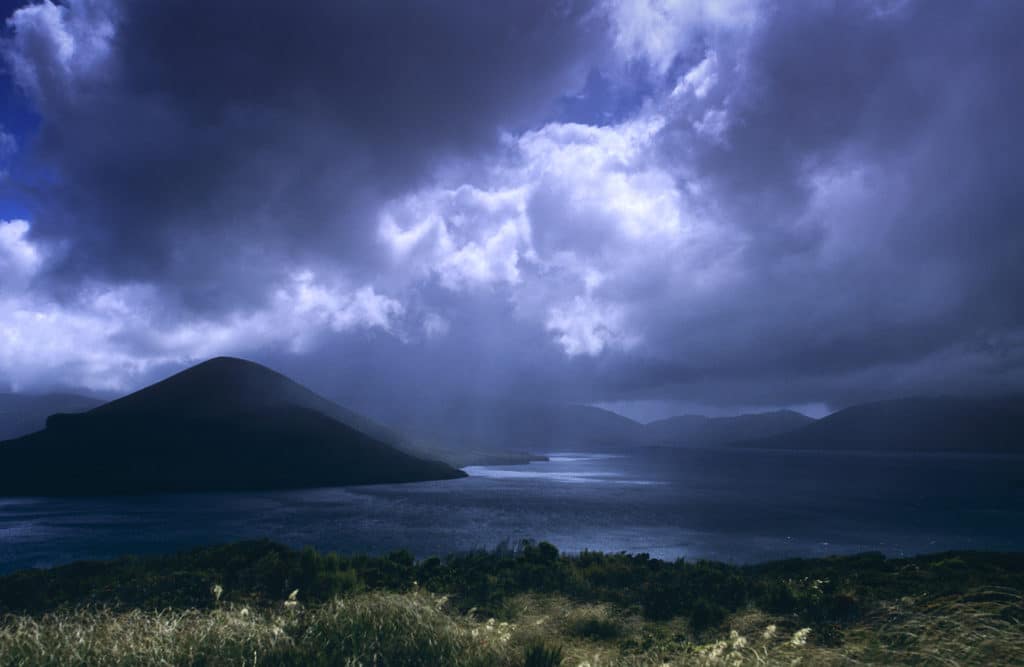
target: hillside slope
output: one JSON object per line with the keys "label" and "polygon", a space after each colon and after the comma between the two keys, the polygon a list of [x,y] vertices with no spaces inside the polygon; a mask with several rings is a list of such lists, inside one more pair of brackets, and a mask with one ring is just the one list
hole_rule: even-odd
{"label": "hillside slope", "polygon": [[654,445],[689,446],[715,446],[753,438],[771,436],[792,431],[814,422],[815,420],[800,413],[788,410],[780,410],[772,412],[748,414],[731,417],[721,417],[717,418],[695,415],[687,415],[660,420],[646,424],[644,428],[646,443]]}
{"label": "hillside slope", "polygon": [[73,413],[86,411],[102,405],[102,400],[74,394],[56,393],[34,395],[30,394],[0,393],[0,441],[17,437],[37,431],[45,427],[46,418],[50,415],[59,412]]}
{"label": "hillside slope", "polygon": [[860,404],[844,409],[790,433],[745,441],[739,446],[792,449],[902,451],[1024,452],[1024,399],[1013,397],[985,399],[944,397],[934,398],[917,397]]}
{"label": "hillside slope", "polygon": [[360,417],[347,424],[348,412],[280,374],[250,361],[217,357],[132,394],[82,414],[57,414],[48,419],[46,430],[0,444],[0,495],[64,495],[287,488],[418,481],[461,477],[465,474],[443,463],[414,457],[363,431],[360,426],[386,438],[389,432]]}

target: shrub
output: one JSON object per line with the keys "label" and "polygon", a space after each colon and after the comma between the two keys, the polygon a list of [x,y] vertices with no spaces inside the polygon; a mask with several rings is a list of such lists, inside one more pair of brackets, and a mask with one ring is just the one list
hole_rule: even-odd
{"label": "shrub", "polygon": [[678,580],[672,572],[662,571],[651,577],[643,585],[641,596],[641,603],[643,611],[645,617],[652,620],[666,620],[684,612],[686,601],[684,597],[685,594]]}
{"label": "shrub", "polygon": [[690,618],[690,623],[692,630],[696,633],[701,633],[709,629],[719,627],[724,621],[728,612],[722,606],[704,599],[698,599],[693,606]]}

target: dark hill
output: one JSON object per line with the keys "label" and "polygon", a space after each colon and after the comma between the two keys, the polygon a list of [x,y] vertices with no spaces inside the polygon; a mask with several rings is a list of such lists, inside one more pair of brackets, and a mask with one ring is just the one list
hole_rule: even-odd
{"label": "dark hill", "polygon": [[647,444],[658,445],[687,446],[715,446],[747,439],[770,436],[793,431],[814,422],[812,418],[790,410],[780,410],[772,412],[748,414],[731,417],[723,417],[715,418],[697,415],[687,415],[669,418],[649,423],[644,427]]}
{"label": "dark hill", "polygon": [[37,431],[45,427],[46,418],[50,415],[59,412],[83,412],[94,408],[102,404],[102,400],[80,395],[59,393],[34,395],[30,394],[0,393],[0,441],[21,436]]}
{"label": "dark hill", "polygon": [[867,403],[847,408],[790,433],[738,443],[743,446],[791,449],[902,451],[940,451],[1019,452],[1024,450],[1024,399],[1017,397],[985,399],[940,397],[936,398],[911,398]]}
{"label": "dark hill", "polygon": [[43,431],[0,443],[0,495],[63,495],[289,488],[420,481],[461,477],[465,474],[447,465],[409,455],[380,440],[391,432],[334,404],[280,374],[250,361],[217,357],[132,394],[82,414],[53,414]]}

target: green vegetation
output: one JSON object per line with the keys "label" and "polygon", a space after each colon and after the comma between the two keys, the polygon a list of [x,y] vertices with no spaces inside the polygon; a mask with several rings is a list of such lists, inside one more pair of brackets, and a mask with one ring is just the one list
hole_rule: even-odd
{"label": "green vegetation", "polygon": [[797,659],[809,664],[1024,664],[1024,554],[960,553],[891,560],[876,554],[812,560],[791,560],[745,567],[706,562],[663,562],[641,555],[586,553],[567,557],[545,542],[416,561],[405,551],[382,557],[352,557],[293,550],[267,542],[251,542],[150,558],[128,558],[106,563],[79,563],[49,570],[19,572],[0,578],[0,665],[278,665],[501,665],[788,664]]}

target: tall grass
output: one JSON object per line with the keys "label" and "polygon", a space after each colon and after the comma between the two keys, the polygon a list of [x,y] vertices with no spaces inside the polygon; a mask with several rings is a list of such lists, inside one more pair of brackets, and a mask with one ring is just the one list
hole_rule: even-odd
{"label": "tall grass", "polygon": [[116,613],[103,610],[79,610],[72,612],[48,614],[38,619],[27,617],[9,617],[0,631],[0,665],[50,666],[87,665],[105,666],[230,664],[239,665],[266,664],[267,655],[278,655],[290,649],[294,642],[277,619],[234,610],[145,612],[135,611]]}
{"label": "tall grass", "polygon": [[886,605],[848,629],[840,644],[822,645],[812,629],[793,624],[791,619],[748,610],[730,617],[717,638],[688,634],[682,621],[653,621],[622,611],[624,619],[615,619],[610,608],[581,607],[565,597],[535,597],[517,604],[513,622],[481,619],[449,609],[444,598],[419,592],[362,594],[308,607],[300,605],[262,611],[237,605],[208,610],[114,612],[101,609],[84,609],[36,616],[7,616],[0,624],[0,663],[3,667],[87,665],[290,666],[502,666],[513,667],[683,665],[723,666],[762,665],[1024,665],[1024,631],[1021,618],[1024,596],[1009,589],[981,589],[964,595],[933,599],[906,599]]}
{"label": "tall grass", "polygon": [[337,600],[307,609],[295,608],[272,612],[236,607],[226,609],[153,612],[134,611],[82,610],[48,614],[38,618],[11,615],[0,628],[0,666],[47,666],[222,665],[245,666],[270,665],[345,665],[476,666],[517,664],[517,644],[510,643],[508,635],[480,631],[488,625],[444,612],[431,595],[378,593]]}
{"label": "tall grass", "polygon": [[545,646],[533,628],[519,629],[513,623],[479,619],[445,609],[445,598],[422,593],[369,593],[304,608],[300,605],[272,610],[235,606],[204,610],[159,611],[86,609],[49,613],[38,617],[7,615],[0,623],[0,666],[40,666],[231,665],[235,666],[288,665],[400,665],[421,666],[560,665],[562,653],[557,645]]}
{"label": "tall grass", "polygon": [[642,556],[596,554],[560,555],[552,545],[527,545],[518,551],[481,552],[417,561],[403,551],[383,557],[345,557],[287,548],[263,542],[208,548],[176,555],[73,565],[0,577],[0,667],[47,665],[187,665],[192,666],[321,665],[408,665],[588,667],[658,665],[1024,665],[1024,555],[968,552],[893,560],[874,555],[772,563],[742,568],[713,563],[662,562]]}

